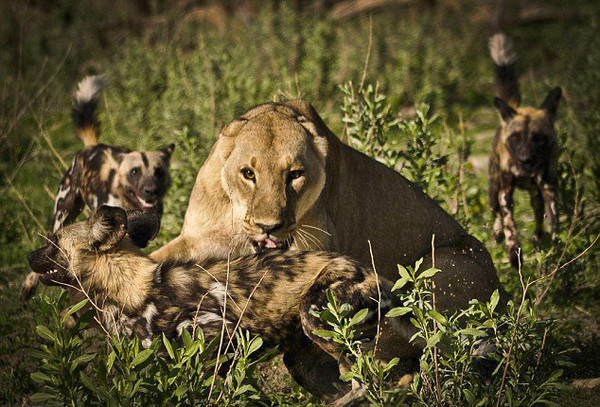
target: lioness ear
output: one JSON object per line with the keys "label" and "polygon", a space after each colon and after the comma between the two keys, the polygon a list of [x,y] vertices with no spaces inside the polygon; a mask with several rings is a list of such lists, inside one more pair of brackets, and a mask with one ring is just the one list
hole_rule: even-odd
{"label": "lioness ear", "polygon": [[236,137],[239,132],[243,126],[247,123],[248,119],[241,117],[234,119],[234,120],[223,127],[219,135],[219,138],[224,137]]}
{"label": "lioness ear", "polygon": [[546,111],[551,122],[554,122],[557,113],[557,109],[562,95],[562,91],[560,87],[556,87],[550,91],[546,98],[542,104],[541,108]]}
{"label": "lioness ear", "polygon": [[148,241],[152,240],[157,236],[160,226],[160,220],[156,212],[151,210],[145,210],[136,209],[127,212],[127,232],[132,240],[138,247],[143,248],[147,246]]}
{"label": "lioness ear", "polygon": [[246,124],[248,120],[244,117],[240,117],[235,119],[231,122],[224,126],[219,134],[218,138],[219,148],[219,153],[221,161],[224,162],[227,160],[233,149],[235,145],[235,141],[238,134],[242,127]]}
{"label": "lioness ear", "polygon": [[103,205],[96,212],[87,222],[90,226],[89,239],[89,245],[92,250],[105,251],[109,250],[121,241],[125,234],[127,225],[127,219],[126,212],[122,209],[118,207],[114,207]]}
{"label": "lioness ear", "polygon": [[503,122],[506,123],[511,120],[513,116],[517,114],[517,112],[503,100],[495,96],[494,100],[494,104],[500,115]]}
{"label": "lioness ear", "polygon": [[299,114],[296,118],[301,125],[311,134],[314,136],[313,142],[316,150],[321,155],[323,159],[327,156],[328,143],[327,142],[327,135],[334,136],[315,109],[309,102],[300,99],[296,99],[285,102],[286,105],[290,107]]}

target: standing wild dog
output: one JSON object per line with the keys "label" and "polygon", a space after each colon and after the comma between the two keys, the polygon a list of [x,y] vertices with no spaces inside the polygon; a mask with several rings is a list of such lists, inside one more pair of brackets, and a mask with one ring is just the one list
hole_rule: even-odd
{"label": "standing wild dog", "polygon": [[520,95],[516,70],[517,57],[512,47],[512,42],[503,34],[497,34],[490,38],[490,51],[495,64],[495,73],[497,90],[494,104],[498,111],[501,119],[501,126],[494,137],[489,166],[489,204],[495,216],[494,237],[498,243],[504,238],[510,261],[514,267],[518,267],[520,247],[517,230],[513,215],[513,194],[515,186],[529,191],[536,222],[534,237],[536,243],[540,243],[543,235],[544,211],[547,217],[552,238],[556,238],[556,229],[558,221],[557,200],[557,170],[558,150],[554,124],[562,89],[558,87],[550,91],[540,108],[520,107]]}
{"label": "standing wild dog", "polygon": [[[326,290],[331,290],[340,303],[348,303],[353,314],[365,308],[370,311],[357,327],[369,340],[377,331],[378,315],[384,315],[392,306],[391,284],[384,280],[379,281],[374,272],[345,256],[323,252],[294,252],[272,251],[241,257],[230,261],[209,261],[200,266],[192,262],[155,262],[136,246],[157,234],[158,218],[150,212],[132,211],[127,213],[119,208],[103,206],[89,220],[65,226],[49,237],[49,244],[27,255],[29,263],[45,285],[56,285],[65,282],[81,287],[101,311],[97,314],[105,329],[114,334],[137,335],[144,347],[148,347],[156,335],[164,334],[170,338],[178,338],[184,329],[192,331],[198,325],[209,338],[219,334],[224,322],[230,334],[236,326],[260,336],[268,346],[277,346],[284,355],[284,362],[301,360],[305,353],[325,352],[345,367],[336,343],[313,334],[315,329],[327,329],[327,323],[311,314],[311,310],[320,310],[327,302]],[[329,377],[311,367],[293,363],[289,371],[299,384],[321,381],[324,388],[329,384]],[[308,381],[306,375],[321,375]]]}
{"label": "standing wild dog", "polygon": [[[97,143],[100,130],[96,112],[98,101],[104,86],[104,82],[101,76],[88,76],[81,81],[75,94],[72,116],[77,136],[84,143],[84,148],[78,152],[69,168],[61,181],[55,200],[52,231],[55,232],[66,224],[73,222],[86,205],[92,212],[104,204],[123,208],[127,210],[138,209],[153,209],[161,216],[163,208],[162,200],[170,183],[169,171],[170,159],[174,149],[174,144],[155,151],[132,151],[127,148]],[[29,273],[22,287],[21,294],[25,300],[34,294],[38,283],[37,273]]]}

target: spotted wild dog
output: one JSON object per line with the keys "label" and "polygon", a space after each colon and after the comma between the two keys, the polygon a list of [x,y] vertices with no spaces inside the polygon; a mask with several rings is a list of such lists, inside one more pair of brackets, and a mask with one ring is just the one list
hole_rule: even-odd
{"label": "spotted wild dog", "polygon": [[[378,281],[374,272],[348,257],[326,252],[308,252],[270,251],[237,258],[230,261],[209,261],[197,266],[194,262],[170,261],[158,264],[137,247],[138,242],[145,242],[158,232],[158,218],[150,212],[136,211],[126,212],[120,208],[101,206],[90,219],[66,226],[50,236],[49,243],[28,255],[29,264],[33,271],[40,274],[40,281],[47,285],[78,284],[99,308],[98,317],[105,329],[114,334],[137,335],[143,346],[147,347],[155,336],[163,334],[170,338],[178,338],[184,329],[191,330],[198,325],[208,338],[218,335],[224,322],[229,333],[237,326],[261,337],[268,346],[277,346],[284,355],[284,362],[301,358],[304,352],[325,352],[344,365],[337,343],[314,335],[315,329],[327,329],[327,323],[312,314],[311,310],[320,310],[327,302],[326,290],[332,290],[339,303],[348,303],[352,314],[366,308],[369,312],[356,328],[368,339],[373,338],[378,325],[378,315],[384,315],[392,306],[391,284],[384,280]],[[300,368],[292,364],[289,371],[301,386],[311,366]]]}
{"label": "spotted wild dog", "polygon": [[[55,200],[52,231],[55,232],[66,224],[73,222],[86,205],[92,212],[104,204],[121,207],[127,210],[138,209],[152,209],[162,216],[162,200],[170,183],[169,171],[170,159],[174,149],[174,143],[156,151],[133,151],[125,147],[113,146],[98,143],[100,128],[96,112],[98,101],[105,84],[101,76],[88,76],[81,81],[75,94],[72,116],[77,136],[84,144],[84,148],[78,152],[60,183]],[[30,273],[23,284],[21,291],[22,298],[26,299],[34,294],[38,283],[36,273]]]}
{"label": "spotted wild dog", "polygon": [[515,187],[528,190],[535,217],[534,241],[539,244],[543,236],[544,213],[547,218],[552,239],[556,238],[556,230],[558,221],[557,194],[557,170],[558,150],[554,124],[562,92],[560,86],[550,91],[540,108],[520,107],[521,100],[516,69],[517,59],[510,39],[500,33],[490,38],[490,53],[495,64],[496,92],[494,104],[501,118],[501,125],[494,138],[489,164],[489,203],[495,218],[493,231],[496,241],[500,243],[504,239],[511,264],[518,268],[520,247],[518,234],[513,214],[513,194]]}

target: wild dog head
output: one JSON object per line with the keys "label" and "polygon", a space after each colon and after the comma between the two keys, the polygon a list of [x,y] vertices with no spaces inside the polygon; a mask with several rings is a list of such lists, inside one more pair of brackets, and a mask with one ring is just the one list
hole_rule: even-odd
{"label": "wild dog head", "polygon": [[533,173],[547,165],[551,151],[556,148],[556,136],[554,126],[557,110],[561,97],[561,88],[554,88],[547,96],[540,108],[522,107],[514,107],[497,97],[493,100],[502,121],[500,136],[500,143],[508,154],[504,157],[500,157],[502,167],[517,176],[521,176]]}
{"label": "wild dog head", "polygon": [[234,216],[241,221],[246,235],[257,251],[268,249],[286,249],[289,245],[298,219],[302,217],[318,198],[325,184],[325,161],[327,153],[327,141],[319,127],[324,125],[312,107],[304,102],[297,102],[298,106],[278,104],[268,104],[256,107],[226,126],[220,135],[219,145],[222,162],[221,184],[233,203]]}
{"label": "wild dog head", "polygon": [[166,192],[170,184],[169,169],[171,156],[174,150],[174,143],[161,149],[154,151],[142,152],[136,151],[123,154],[119,167],[118,176],[120,187],[125,196],[138,207],[143,208],[155,208],[159,203]]}
{"label": "wild dog head", "polygon": [[54,285],[73,284],[77,279],[84,280],[92,274],[110,273],[111,268],[102,260],[117,249],[125,253],[138,250],[138,248],[147,246],[148,241],[156,236],[159,226],[158,216],[152,211],[145,211],[137,210],[126,212],[119,207],[101,206],[89,220],[68,225],[47,237],[48,243],[42,247],[28,254],[27,259],[32,270],[40,275],[41,282],[46,285]]}

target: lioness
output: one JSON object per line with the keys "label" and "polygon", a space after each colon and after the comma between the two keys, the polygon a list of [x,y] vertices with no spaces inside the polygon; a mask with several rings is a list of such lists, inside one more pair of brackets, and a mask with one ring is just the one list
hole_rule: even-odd
{"label": "lioness", "polygon": [[[312,106],[301,99],[282,103],[268,103],[254,108],[224,127],[198,175],[191,196],[180,236],[150,255],[158,262],[172,259],[204,261],[211,258],[223,259],[273,249],[323,250],[339,252],[371,265],[369,240],[373,247],[373,259],[377,272],[393,282],[398,278],[397,264],[408,265],[423,257],[426,265],[432,264],[432,237],[435,233],[435,266],[444,271],[435,276],[438,309],[453,310],[465,307],[471,298],[488,299],[499,283],[493,263],[483,244],[469,234],[437,204],[406,178],[371,158],[345,145],[330,131]],[[379,345],[386,358],[410,353],[406,335],[400,337],[385,327]],[[324,359],[310,361],[304,353],[301,359],[285,361],[288,367],[296,363],[323,373]],[[303,383],[314,393],[319,393],[324,381],[316,379],[313,383]],[[318,378],[320,374],[306,375]]]}
{"label": "lioness", "polygon": [[343,144],[327,127],[311,105],[303,100],[293,100],[284,104],[270,103],[256,107],[224,127],[196,179],[180,236],[150,255],[157,261],[174,259],[203,261],[210,258],[225,259],[229,253],[234,257],[271,249],[327,250],[346,254],[364,263],[371,264],[368,240],[372,242],[374,262],[379,273],[391,280],[397,279],[397,264],[408,265],[423,257],[426,264],[431,264],[431,241],[435,233],[435,265],[445,272],[438,274],[438,288],[445,289],[449,282],[456,300],[442,306],[453,308],[466,304],[471,298],[487,298],[499,285],[493,264],[485,247],[468,233],[436,203],[406,178],[369,157]]}

